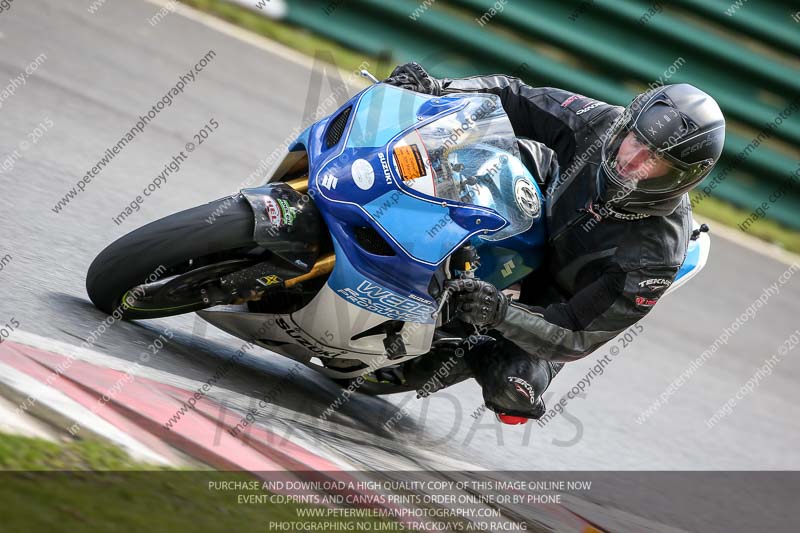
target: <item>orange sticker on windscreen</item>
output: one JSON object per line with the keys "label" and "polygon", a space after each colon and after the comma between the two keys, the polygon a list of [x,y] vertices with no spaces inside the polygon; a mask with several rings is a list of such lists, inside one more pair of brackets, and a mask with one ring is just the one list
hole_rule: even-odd
{"label": "orange sticker on windscreen", "polygon": [[403,180],[412,180],[426,175],[426,170],[423,158],[417,145],[412,143],[411,145],[395,146],[394,153]]}

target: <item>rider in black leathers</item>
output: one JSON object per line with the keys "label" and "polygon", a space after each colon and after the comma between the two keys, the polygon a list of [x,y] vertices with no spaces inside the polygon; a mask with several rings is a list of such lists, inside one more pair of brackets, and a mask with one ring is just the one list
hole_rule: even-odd
{"label": "rider in black leathers", "polygon": [[[544,266],[523,280],[519,300],[511,300],[488,283],[453,284],[459,322],[480,327],[485,334],[460,343],[440,343],[431,353],[407,362],[401,370],[403,381],[426,394],[473,376],[481,386],[486,404],[504,420],[514,423],[511,417],[538,418],[546,411],[541,396],[564,363],[583,358],[644,317],[673,281],[685,257],[693,226],[687,192],[707,175],[720,156],[724,137],[724,119],[714,99],[689,84],[664,86],[638,96],[626,109],[561,89],[530,87],[517,78],[496,75],[454,79],[434,79],[416,62],[399,66],[385,82],[404,88],[433,95],[470,92],[497,94],[516,134],[523,162],[544,181],[549,239],[548,253]],[[447,373],[439,371],[443,361],[458,361]]]}

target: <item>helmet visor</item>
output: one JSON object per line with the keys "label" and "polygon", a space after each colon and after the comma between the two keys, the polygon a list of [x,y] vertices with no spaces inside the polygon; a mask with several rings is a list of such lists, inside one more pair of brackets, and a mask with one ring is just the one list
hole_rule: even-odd
{"label": "helmet visor", "polygon": [[628,124],[619,124],[604,143],[603,164],[608,175],[620,186],[627,190],[657,193],[679,190],[698,182],[706,175],[705,170],[709,169],[711,160],[703,161],[689,165],[677,162],[660,150],[650,145],[636,129]]}

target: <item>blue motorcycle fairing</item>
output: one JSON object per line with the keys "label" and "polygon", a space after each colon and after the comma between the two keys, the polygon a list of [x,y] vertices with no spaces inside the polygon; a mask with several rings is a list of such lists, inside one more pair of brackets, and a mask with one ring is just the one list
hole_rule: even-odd
{"label": "blue motorcycle fairing", "polygon": [[701,246],[699,240],[690,240],[686,256],[677,274],[673,283],[679,280],[698,267],[701,260]]}
{"label": "blue motorcycle fairing", "polygon": [[[334,270],[329,278],[328,283],[332,290],[346,300],[362,308],[395,320],[428,324],[434,323],[436,319],[433,315],[436,309],[436,305],[425,290],[425,298],[415,294],[416,298],[410,297],[407,290],[400,292],[387,287],[392,284],[383,279],[362,274],[350,261],[351,256],[344,252],[340,241],[334,240],[334,248],[337,260]],[[432,270],[426,274],[429,280]]]}
{"label": "blue motorcycle fairing", "polygon": [[[431,279],[441,262],[462,244],[471,240],[482,249],[482,269],[487,270],[499,264],[507,282],[512,283],[538,266],[536,250],[544,243],[544,230],[540,215],[528,232],[490,243],[481,239],[480,235],[492,235],[511,223],[492,208],[427,195],[406,186],[391,151],[394,142],[402,136],[442,117],[466,108],[466,98],[433,98],[385,85],[375,85],[356,95],[341,108],[353,107],[339,142],[327,149],[324,141],[329,127],[340,111],[308,128],[292,146],[296,149],[306,148],[309,161],[309,193],[323,216],[333,240],[337,261],[328,283],[337,294],[361,307],[394,319],[430,323],[434,302],[428,292]],[[364,227],[373,229],[391,247],[392,255],[381,255],[367,251],[355,239],[356,230]],[[528,172],[528,178],[540,199],[541,193]],[[388,303],[397,307],[390,311]]]}

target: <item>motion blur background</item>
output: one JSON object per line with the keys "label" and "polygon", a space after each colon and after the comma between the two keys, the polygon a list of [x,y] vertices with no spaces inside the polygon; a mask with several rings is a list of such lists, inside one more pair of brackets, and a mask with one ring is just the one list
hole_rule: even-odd
{"label": "motion blur background", "polygon": [[693,196],[694,211],[798,252],[800,245],[800,105],[800,3],[771,0],[677,0],[672,2],[628,0],[290,0],[183,0],[187,4],[209,11],[351,71],[366,57],[371,58],[370,69],[383,77],[397,64],[416,60],[437,77],[458,77],[499,72],[520,77],[531,85],[560,87],[623,106],[638,93],[661,84],[689,82],[716,97],[728,121],[724,158]]}

